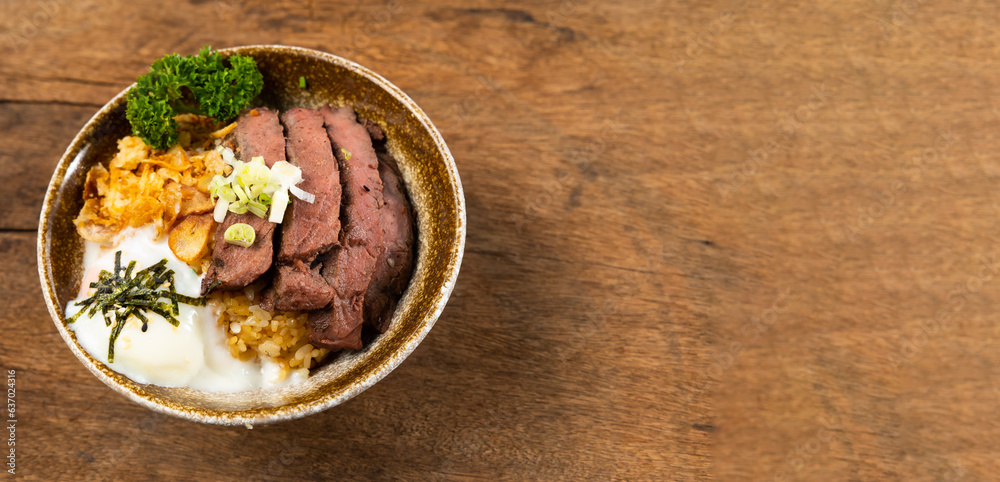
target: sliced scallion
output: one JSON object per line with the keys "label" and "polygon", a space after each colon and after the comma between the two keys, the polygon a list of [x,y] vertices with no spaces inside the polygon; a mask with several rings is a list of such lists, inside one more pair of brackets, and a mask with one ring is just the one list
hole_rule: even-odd
{"label": "sliced scallion", "polygon": [[296,186],[303,181],[301,169],[285,161],[278,161],[269,169],[260,156],[253,157],[250,162],[244,162],[237,159],[231,149],[220,148],[224,161],[233,168],[226,176],[218,175],[214,177],[209,187],[212,199],[216,201],[215,218],[217,222],[223,222],[226,211],[240,214],[250,212],[259,217],[268,218],[271,222],[282,223],[289,200],[289,192],[300,200],[311,203],[315,201],[315,196]]}
{"label": "sliced scallion", "polygon": [[224,234],[224,238],[227,243],[244,247],[248,247],[252,246],[255,240],[255,231],[252,226],[244,223],[236,223],[227,228]]}

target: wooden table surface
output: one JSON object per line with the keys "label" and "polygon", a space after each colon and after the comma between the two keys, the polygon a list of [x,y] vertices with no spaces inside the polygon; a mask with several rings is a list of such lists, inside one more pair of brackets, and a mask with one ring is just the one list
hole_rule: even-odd
{"label": "wooden table surface", "polygon": [[[360,2],[225,0],[138,1],[15,0],[0,2],[0,369],[16,371],[16,475],[36,479],[451,479],[988,480],[1000,469],[999,283],[1000,182],[1000,35],[996,2],[923,0],[602,2],[587,0],[532,2]],[[165,53],[259,43],[296,45],[336,53],[379,72],[407,92],[440,127],[460,169],[468,207],[468,240],[461,274],[448,306],[423,344],[388,377],[354,399],[314,417],[251,430],[198,425],[148,411],[112,392],[76,361],[56,332],[42,301],[35,260],[37,217],[51,170],[74,135],[97,109]]]}

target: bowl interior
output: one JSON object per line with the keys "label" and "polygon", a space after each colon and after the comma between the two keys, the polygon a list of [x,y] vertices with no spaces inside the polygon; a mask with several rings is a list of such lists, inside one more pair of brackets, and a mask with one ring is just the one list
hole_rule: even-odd
{"label": "bowl interior", "polygon": [[[386,133],[389,151],[396,157],[417,216],[417,258],[410,284],[399,304],[390,329],[360,351],[340,354],[334,361],[314,371],[306,382],[289,387],[231,394],[210,393],[186,388],[170,388],[136,383],[102,364],[80,348],[73,331],[67,328],[63,317],[66,304],[77,295],[82,274],[83,243],[72,222],[82,206],[82,186],[87,171],[95,164],[109,159],[117,149],[117,140],[130,133],[124,92],[115,97],[90,120],[63,155],[50,184],[40,218],[38,256],[44,294],[55,324],[73,352],[102,381],[132,399],[155,410],[203,422],[226,424],[263,423],[300,417],[333,406],[353,396],[385,376],[409,354],[432,327],[447,300],[458,273],[464,246],[465,215],[463,194],[455,164],[441,136],[423,112],[397,87],[365,68],[335,56],[311,50],[280,46],[251,46],[220,50],[225,54],[241,53],[255,58],[266,82],[259,104],[276,108],[315,107],[325,104],[353,106],[359,116],[375,121]],[[299,86],[299,77],[305,77],[309,86],[305,90]]]}

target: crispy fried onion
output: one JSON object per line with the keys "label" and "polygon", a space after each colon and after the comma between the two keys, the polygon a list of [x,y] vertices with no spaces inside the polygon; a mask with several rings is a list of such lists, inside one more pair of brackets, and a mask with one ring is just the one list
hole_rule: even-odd
{"label": "crispy fried onion", "polygon": [[102,163],[92,167],[86,177],[83,193],[84,205],[75,221],[80,236],[92,242],[109,243],[124,229],[130,227],[136,228],[152,224],[156,227],[158,237],[181,225],[186,235],[172,235],[170,246],[178,257],[189,263],[197,262],[197,257],[206,255],[210,228],[206,228],[204,217],[182,222],[186,218],[212,212],[214,205],[208,194],[208,186],[214,176],[223,172],[225,165],[217,150],[192,149],[188,151],[179,144],[164,152],[155,152],[138,137],[128,136],[118,140],[118,151],[106,168]]}

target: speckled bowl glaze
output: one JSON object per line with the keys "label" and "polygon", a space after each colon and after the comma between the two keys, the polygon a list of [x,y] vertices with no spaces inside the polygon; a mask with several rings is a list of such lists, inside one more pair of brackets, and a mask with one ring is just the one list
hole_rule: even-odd
{"label": "speckled bowl glaze", "polygon": [[[185,388],[171,388],[141,384],[113,371],[84,351],[64,321],[64,307],[78,292],[82,274],[83,243],[72,221],[82,206],[82,185],[88,168],[113,156],[117,140],[131,131],[125,116],[127,88],[102,108],[77,135],[58,164],[47,191],[40,217],[37,251],[42,290],[53,321],[70,349],[93,374],[119,393],[151,409],[197,422],[227,425],[262,424],[298,418],[327,409],[353,397],[383,378],[410,354],[431,329],[443,309],[456,282],[464,250],[466,223],[464,196],[456,165],[440,133],[421,109],[395,85],[365,67],[328,53],[294,47],[263,45],[219,50],[224,54],[244,54],[255,58],[266,82],[259,104],[282,109],[299,106],[316,107],[326,103],[352,106],[360,116],[377,122],[385,131],[390,151],[397,159],[418,219],[417,258],[412,279],[398,306],[390,329],[360,351],[343,353],[332,362],[314,371],[306,382],[288,387],[230,394],[211,393]],[[308,79],[308,89],[299,88],[299,77]]]}

